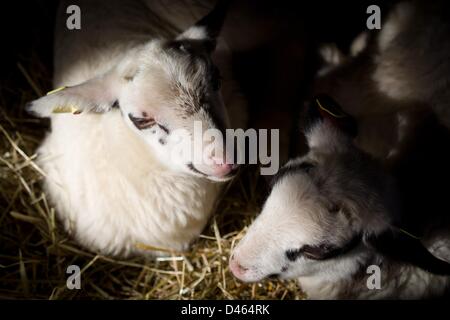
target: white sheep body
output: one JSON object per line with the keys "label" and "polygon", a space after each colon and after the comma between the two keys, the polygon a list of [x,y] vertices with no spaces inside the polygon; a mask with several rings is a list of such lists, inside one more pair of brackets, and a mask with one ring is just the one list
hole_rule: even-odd
{"label": "white sheep body", "polygon": [[[104,114],[56,114],[51,116],[52,127],[38,151],[38,162],[46,174],[45,189],[55,206],[58,216],[67,230],[83,245],[92,250],[106,254],[126,256],[130,254],[162,254],[163,252],[148,251],[138,248],[139,244],[179,251],[186,250],[206,225],[223,184],[187,174],[172,171],[156,158],[151,148],[140,139],[124,122],[118,109]],[[65,25],[65,9],[70,3],[61,3],[56,35],[54,87],[75,85],[99,75],[118,64],[121,59],[138,47],[145,45],[160,36],[170,35],[194,23],[205,11],[205,7],[198,5],[188,9],[185,2],[166,7],[164,1],[131,2],[117,1],[107,6],[97,1],[80,1],[82,30],[66,30]],[[242,106],[240,94],[233,103],[229,93],[235,89],[228,81],[223,87],[225,104]],[[161,20],[148,14],[157,14]],[[94,14],[103,11],[102,15]]]}
{"label": "white sheep body", "polygon": [[48,135],[38,152],[40,156],[38,162],[47,174],[45,188],[50,195],[58,213],[68,231],[76,236],[79,242],[89,248],[110,254],[123,255],[138,251],[136,245],[140,243],[173,250],[186,250],[191,241],[202,231],[210,215],[215,200],[220,190],[221,184],[184,174],[177,174],[167,170],[152,157],[152,153],[145,144],[138,139],[123,122],[118,112],[106,115],[79,115],[84,119],[76,119],[71,115],[60,115],[52,119],[52,134]]}

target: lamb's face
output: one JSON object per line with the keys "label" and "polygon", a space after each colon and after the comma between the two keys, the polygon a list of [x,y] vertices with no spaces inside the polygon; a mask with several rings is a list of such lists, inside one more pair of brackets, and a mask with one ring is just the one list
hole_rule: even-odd
{"label": "lamb's face", "polygon": [[273,188],[260,214],[235,249],[230,259],[230,269],[236,277],[244,281],[258,281],[266,277],[273,275],[283,278],[318,276],[331,280],[354,273],[365,260],[370,258],[371,252],[364,247],[362,239],[369,233],[379,233],[386,227],[389,221],[380,194],[385,187],[382,175],[369,157],[358,150],[352,145],[350,138],[335,129],[332,124],[326,121],[315,126],[308,136],[310,150],[307,155],[290,162],[280,170],[274,181]]}
{"label": "lamb's face", "polygon": [[214,65],[208,50],[202,42],[176,40],[174,41],[155,41],[143,50],[139,56],[139,66],[134,75],[126,82],[118,100],[119,105],[126,122],[133,130],[149,144],[161,161],[174,170],[178,170],[215,180],[226,180],[233,176],[237,166],[232,164],[231,152],[226,153],[224,139],[214,139],[203,134],[210,128],[225,137],[225,130],[228,126],[228,120],[227,115],[220,92],[220,76],[218,68]]}
{"label": "lamb's face", "polygon": [[[222,181],[230,178],[235,174],[237,166],[233,164],[234,158],[231,151],[227,152],[224,147],[224,130],[228,125],[227,114],[220,93],[220,75],[217,67],[213,64],[211,56],[215,48],[215,40],[224,17],[223,7],[218,6],[208,15],[174,39],[157,39],[128,51],[121,61],[106,73],[78,85],[66,88],[32,102],[27,109],[40,116],[49,116],[56,112],[73,112],[77,114],[90,112],[101,113],[107,112],[114,108],[119,108],[126,124],[141,138],[147,143],[160,162],[172,170],[180,171],[214,180]],[[209,129],[216,129],[212,132],[203,133]]]}

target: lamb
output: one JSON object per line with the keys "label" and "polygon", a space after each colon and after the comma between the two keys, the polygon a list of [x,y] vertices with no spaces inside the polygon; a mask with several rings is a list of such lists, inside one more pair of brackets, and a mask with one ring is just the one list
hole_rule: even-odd
{"label": "lamb", "polygon": [[[260,214],[234,250],[230,259],[230,269],[236,277],[244,281],[257,281],[272,275],[285,279],[297,278],[302,289],[313,299],[357,298],[362,299],[398,298],[405,299],[437,297],[450,292],[450,222],[444,211],[447,194],[441,190],[439,181],[446,183],[450,175],[446,169],[449,159],[445,149],[450,143],[448,108],[448,64],[450,51],[446,45],[446,40],[450,34],[448,20],[442,18],[448,13],[445,3],[424,4],[420,2],[404,2],[397,5],[384,23],[381,31],[375,37],[363,32],[353,43],[350,56],[346,56],[333,47],[325,47],[321,53],[328,64],[320,71],[314,86],[314,94],[327,92],[343,106],[343,111],[331,99],[319,95],[313,102],[316,119],[306,132],[309,151],[303,156],[289,161],[274,179],[272,190]],[[371,265],[379,266],[381,271],[381,289],[370,289],[367,285]]]}
{"label": "lamb", "polygon": [[[237,166],[231,163],[229,152],[222,149],[202,155],[211,162],[205,163],[192,158],[179,157],[174,148],[193,140],[194,122],[200,122],[203,130],[212,129],[223,130],[231,125],[228,110],[234,109],[245,114],[245,102],[232,79],[229,69],[229,50],[218,35],[225,16],[225,2],[221,0],[211,12],[195,24],[193,19],[206,11],[204,2],[175,2],[169,7],[161,1],[89,1],[76,2],[82,12],[82,30],[66,30],[65,25],[67,3],[63,1],[60,6],[55,39],[55,61],[54,86],[63,88],[31,103],[27,109],[38,116],[51,118],[51,130],[38,150],[38,163],[46,173],[45,188],[65,229],[84,246],[102,254],[117,256],[165,254],[157,250],[144,250],[142,246],[178,251],[186,250],[191,242],[199,235],[211,215],[215,201],[225,182],[236,174]],[[222,89],[219,71],[212,59],[221,65],[224,79]],[[216,146],[219,142],[203,141],[205,146]],[[183,27],[185,31],[177,33]]]}
{"label": "lamb", "polygon": [[[260,214],[249,228],[245,236],[234,249],[230,258],[229,268],[238,279],[247,282],[256,282],[270,276],[286,279],[296,278],[308,297],[314,299],[381,299],[390,298],[413,299],[439,296],[450,291],[450,223],[432,228],[419,240],[407,230],[402,229],[402,209],[396,181],[373,157],[356,147],[353,141],[354,131],[353,121],[329,99],[320,96],[311,108],[313,116],[306,133],[309,149],[306,155],[289,161],[274,178],[272,190]],[[368,288],[368,267],[377,265],[381,271],[381,288]],[[422,220],[426,217],[430,213],[422,211]]]}
{"label": "lamb", "polygon": [[322,48],[321,54],[327,64],[320,72],[314,84],[314,94],[326,93],[333,97],[349,114],[356,118],[359,130],[356,142],[359,147],[383,161],[392,162],[402,147],[402,141],[413,132],[425,113],[433,112],[442,124],[450,129],[449,100],[450,47],[447,40],[450,36],[449,7],[447,1],[405,1],[396,5],[386,17],[379,32],[365,32],[355,39],[349,51],[350,55],[346,56],[335,47],[329,45]]}

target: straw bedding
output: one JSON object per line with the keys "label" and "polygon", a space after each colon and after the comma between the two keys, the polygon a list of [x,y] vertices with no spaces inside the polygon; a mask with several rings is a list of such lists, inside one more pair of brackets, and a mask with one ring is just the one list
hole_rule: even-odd
{"label": "straw bedding", "polygon": [[[213,217],[201,236],[193,245],[191,251],[183,254],[173,252],[171,258],[161,258],[148,262],[141,258],[119,260],[97,254],[81,247],[64,233],[57,220],[55,211],[42,189],[42,181],[45,174],[35,163],[36,149],[49,127],[49,121],[30,117],[22,109],[26,102],[34,99],[50,89],[51,70],[36,55],[18,61],[15,72],[17,77],[22,79],[22,87],[3,85],[0,90],[0,229],[0,298],[17,299],[29,298],[44,299],[301,299],[303,295],[293,281],[286,282],[269,280],[255,284],[244,284],[234,278],[228,268],[228,260],[231,249],[245,232],[246,228],[259,210],[263,199],[265,185],[256,168],[247,168],[229,185]],[[69,265],[78,265],[81,269],[81,290],[69,290],[66,286],[67,276],[66,270]]]}

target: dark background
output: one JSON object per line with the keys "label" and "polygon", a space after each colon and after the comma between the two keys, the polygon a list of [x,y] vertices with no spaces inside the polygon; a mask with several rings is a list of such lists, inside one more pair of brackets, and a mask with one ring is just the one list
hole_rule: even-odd
{"label": "dark background", "polygon": [[[0,89],[9,88],[19,88],[27,85],[23,75],[19,70],[17,64],[22,64],[26,69],[38,60],[42,63],[49,78],[52,73],[52,56],[54,19],[58,0],[37,0],[19,1],[3,1],[0,8],[0,33],[2,46],[0,64]],[[313,50],[315,44],[325,42],[336,42],[340,48],[346,51],[352,39],[365,28],[367,16],[366,9],[371,4],[379,5],[383,16],[395,1],[323,1],[295,1],[239,0],[248,2],[258,12],[274,14],[278,16],[283,29],[293,36],[297,33],[305,34],[310,45],[307,50]],[[252,73],[252,80],[248,86],[250,91],[260,90],[261,86],[256,79],[260,78],[257,74],[258,67],[257,62]],[[314,62],[312,58],[308,63],[310,68],[306,71],[314,70]],[[298,30],[300,24],[305,30]],[[263,56],[262,60],[267,64],[267,60]],[[8,89],[7,94],[15,93]]]}

